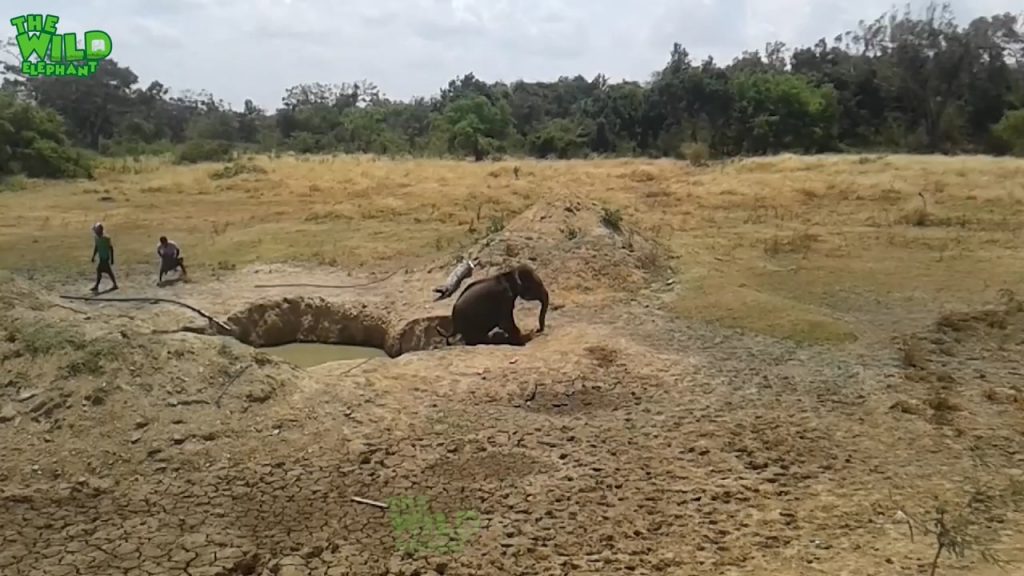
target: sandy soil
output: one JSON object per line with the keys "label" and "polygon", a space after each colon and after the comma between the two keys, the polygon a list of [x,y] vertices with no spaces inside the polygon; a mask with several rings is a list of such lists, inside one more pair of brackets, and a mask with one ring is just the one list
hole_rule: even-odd
{"label": "sandy soil", "polygon": [[[572,198],[538,204],[473,250],[485,263],[474,279],[519,259],[533,262],[553,293],[547,331],[524,347],[445,347],[431,335],[455,299],[434,303],[430,289],[446,277],[450,261],[405,271],[358,289],[256,288],[256,284],[299,283],[350,284],[374,280],[330,269],[266,264],[163,288],[152,285],[151,272],[125,272],[118,295],[183,299],[228,322],[250,344],[303,336],[381,345],[397,358],[333,363],[302,371],[226,336],[207,334],[197,315],[169,305],[61,301],[58,294],[82,294],[87,286],[62,277],[5,278],[0,304],[0,446],[0,574],[9,575],[277,574],[282,576],[364,574],[772,574],[927,574],[936,550],[936,535],[923,532],[940,503],[948,507],[943,543],[966,548],[964,557],[941,556],[938,574],[1000,574],[986,556],[1022,562],[1024,394],[1021,390],[1024,307],[1010,295],[987,309],[937,317],[897,343],[873,337],[833,346],[812,346],[681,319],[669,310],[685,289],[668,278],[655,244],[630,231],[603,228],[598,208]],[[448,537],[409,531],[419,517],[406,508],[419,499],[451,529]],[[521,328],[534,329],[538,305],[529,302],[516,311]],[[388,510],[354,501],[355,497],[391,503]],[[569,223],[578,234],[550,234]]]}

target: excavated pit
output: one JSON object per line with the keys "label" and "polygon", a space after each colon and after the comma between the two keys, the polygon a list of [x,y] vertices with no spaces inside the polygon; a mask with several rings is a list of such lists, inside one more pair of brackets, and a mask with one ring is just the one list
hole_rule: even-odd
{"label": "excavated pit", "polygon": [[321,297],[288,297],[258,302],[228,317],[226,322],[235,328],[236,339],[257,349],[296,343],[314,343],[344,345],[379,349],[392,359],[406,353],[443,347],[445,343],[435,330],[439,326],[447,332],[451,329],[450,317],[446,314],[409,319],[379,308],[358,302],[333,302]]}

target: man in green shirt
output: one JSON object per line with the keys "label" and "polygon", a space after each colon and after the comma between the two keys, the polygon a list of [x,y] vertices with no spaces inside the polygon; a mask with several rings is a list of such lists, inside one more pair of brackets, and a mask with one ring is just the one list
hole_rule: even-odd
{"label": "man in green shirt", "polygon": [[116,279],[112,267],[114,263],[114,248],[110,237],[105,235],[103,225],[98,223],[93,227],[95,234],[94,250],[91,260],[94,263],[99,256],[99,260],[96,271],[96,284],[91,288],[91,292],[95,293],[99,291],[99,285],[104,273],[108,275],[113,284],[111,291],[118,289]]}

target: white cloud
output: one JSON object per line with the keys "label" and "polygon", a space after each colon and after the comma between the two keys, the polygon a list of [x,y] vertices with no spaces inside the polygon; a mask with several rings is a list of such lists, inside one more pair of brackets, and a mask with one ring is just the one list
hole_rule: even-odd
{"label": "white cloud", "polygon": [[[112,36],[114,59],[131,67],[144,83],[156,79],[175,89],[207,90],[239,107],[247,97],[268,108],[276,108],[286,88],[300,82],[339,82],[369,79],[394,98],[433,94],[457,75],[473,72],[484,80],[553,79],[561,75],[604,73],[614,80],[625,78],[643,80],[665,63],[674,40],[680,42],[697,61],[710,54],[723,64],[747,49],[761,49],[768,41],[781,40],[791,46],[807,45],[855,27],[859,20],[872,20],[894,5],[890,0],[864,0],[854,3],[837,0],[384,0],[64,0],[41,1],[16,0],[4,3],[4,20],[22,13],[48,12],[61,16],[60,31],[104,30]],[[1019,0],[953,0],[953,7],[960,20],[1020,9]]]}

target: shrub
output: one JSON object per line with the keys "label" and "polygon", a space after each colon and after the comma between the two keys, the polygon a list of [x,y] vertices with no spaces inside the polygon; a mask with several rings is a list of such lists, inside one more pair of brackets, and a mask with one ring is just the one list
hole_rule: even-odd
{"label": "shrub", "polygon": [[206,162],[223,162],[231,159],[233,148],[230,142],[219,140],[205,140],[201,139],[190,141],[181,146],[176,155],[175,161],[179,164],[188,164]]}
{"label": "shrub", "polygon": [[686,143],[681,146],[680,151],[681,156],[687,160],[693,166],[698,167],[702,167],[707,165],[711,155],[709,147],[705,144],[699,143]]}
{"label": "shrub", "polygon": [[227,179],[246,174],[266,174],[267,170],[260,165],[243,162],[232,162],[210,173],[210,179],[215,180]]}
{"label": "shrub", "polygon": [[65,134],[62,120],[56,112],[38,106],[30,102],[20,101],[12,94],[0,94],[0,143],[0,175],[11,175],[20,174],[35,178],[92,178],[92,163],[90,157],[70,144]]}
{"label": "shrub", "polygon": [[153,155],[157,156],[174,152],[174,148],[173,144],[165,140],[153,142],[144,142],[139,140],[128,138],[116,138],[109,140],[101,140],[99,146],[99,152],[105,156],[114,157],[137,157]]}
{"label": "shrub", "polygon": [[996,142],[996,146],[1000,152],[1007,153],[1019,156],[1024,156],[1024,109],[1008,111],[1001,120],[992,129],[992,135]]}

